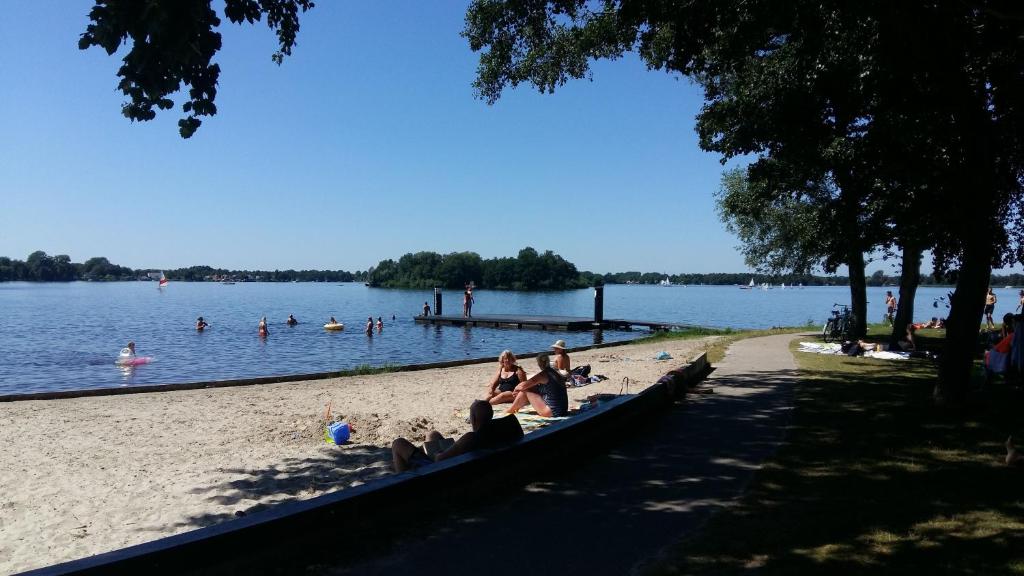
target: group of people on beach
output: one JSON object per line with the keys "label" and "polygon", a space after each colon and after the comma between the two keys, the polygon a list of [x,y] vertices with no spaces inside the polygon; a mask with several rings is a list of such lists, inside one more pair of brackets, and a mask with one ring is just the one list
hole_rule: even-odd
{"label": "group of people on beach", "polygon": [[[430,432],[422,449],[404,438],[397,438],[392,445],[393,464],[396,471],[400,472],[426,464],[447,459],[476,449],[494,447],[517,440],[524,434],[514,414],[529,404],[539,416],[550,418],[566,416],[568,412],[567,380],[571,372],[571,363],[564,340],[558,340],[551,346],[552,354],[538,354],[536,360],[539,372],[528,377],[524,369],[517,364],[516,356],[509,350],[502,351],[498,359],[498,366],[487,387],[484,399],[475,400],[470,408],[470,422],[472,430],[443,450],[434,450],[446,440],[436,431]],[[504,418],[493,419],[494,407],[503,404],[510,404]]]}

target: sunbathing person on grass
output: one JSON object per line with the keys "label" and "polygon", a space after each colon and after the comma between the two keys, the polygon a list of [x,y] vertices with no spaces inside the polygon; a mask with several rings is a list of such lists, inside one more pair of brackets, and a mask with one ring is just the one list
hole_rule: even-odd
{"label": "sunbathing person on grass", "polygon": [[568,397],[563,377],[550,365],[548,355],[542,354],[537,356],[537,363],[541,371],[515,387],[516,396],[507,413],[514,414],[528,404],[532,405],[539,415],[543,417],[556,417],[565,416],[568,412]]}
{"label": "sunbathing person on grass", "polygon": [[393,464],[396,472],[402,472],[428,464],[444,460],[479,449],[493,448],[512,443],[523,437],[523,431],[516,418],[508,417],[493,420],[493,409],[487,401],[477,400],[470,405],[470,422],[472,429],[457,440],[450,447],[435,454],[428,447],[429,443],[435,446],[442,444],[446,439],[437,431],[431,431],[423,448],[417,447],[405,438],[398,438],[392,443]]}

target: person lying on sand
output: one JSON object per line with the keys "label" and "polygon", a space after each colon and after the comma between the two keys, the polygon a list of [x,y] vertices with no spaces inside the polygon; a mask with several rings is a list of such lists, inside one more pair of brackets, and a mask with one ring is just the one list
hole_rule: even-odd
{"label": "person lying on sand", "polygon": [[448,448],[432,456],[427,454],[432,452],[430,445],[438,446],[446,440],[437,430],[429,432],[424,447],[417,447],[405,438],[397,438],[392,445],[393,464],[395,472],[402,472],[425,465],[455,457],[475,450],[493,448],[512,443],[523,437],[523,430],[515,417],[506,417],[499,419],[493,419],[493,409],[487,401],[477,400],[470,405],[470,422],[472,429],[457,440]]}

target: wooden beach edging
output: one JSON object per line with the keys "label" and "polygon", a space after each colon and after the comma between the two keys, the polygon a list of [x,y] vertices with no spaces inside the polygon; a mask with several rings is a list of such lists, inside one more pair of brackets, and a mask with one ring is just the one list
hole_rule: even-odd
{"label": "wooden beach edging", "polygon": [[[8,402],[38,400],[53,400],[86,397],[105,396],[229,387],[295,382],[357,376],[351,371],[333,371],[327,372],[261,377],[253,378],[135,386],[86,389],[0,395],[0,402]],[[455,367],[468,365],[498,362],[498,356],[471,359],[415,364],[374,367],[386,369],[392,372],[403,372]],[[627,345],[634,341],[619,341],[575,347],[566,351],[571,352]],[[517,358],[531,358],[548,351],[517,354]]]}
{"label": "wooden beach edging", "polygon": [[441,514],[450,508],[483,500],[497,488],[526,485],[543,471],[576,465],[595,452],[603,452],[616,440],[666,410],[712,370],[705,353],[698,358],[668,373],[640,393],[620,397],[570,419],[532,433],[516,444],[501,449],[477,451],[417,470],[391,476],[356,487],[297,502],[283,503],[232,521],[89,557],[29,571],[25,575],[91,575],[271,573],[293,573],[317,566],[319,562],[332,562],[366,553],[367,542],[380,543],[401,533],[410,522]]}

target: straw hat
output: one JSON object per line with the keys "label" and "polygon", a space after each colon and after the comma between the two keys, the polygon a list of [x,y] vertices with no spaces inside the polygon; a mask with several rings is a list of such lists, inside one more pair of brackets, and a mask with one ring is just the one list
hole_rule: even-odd
{"label": "straw hat", "polygon": [[559,339],[555,343],[551,345],[551,348],[560,349],[564,350],[566,346],[565,344],[566,344],[564,340]]}

